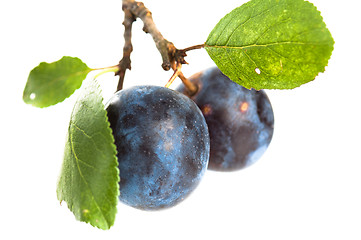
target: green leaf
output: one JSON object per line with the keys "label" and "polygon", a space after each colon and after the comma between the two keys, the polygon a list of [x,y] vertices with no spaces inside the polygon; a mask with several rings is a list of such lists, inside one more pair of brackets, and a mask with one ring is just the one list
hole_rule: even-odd
{"label": "green leaf", "polygon": [[252,0],[240,7],[233,10],[222,19],[211,32],[205,44],[205,48],[212,59],[223,73],[239,84],[247,88],[264,89],[291,89],[313,80],[319,73],[324,71],[333,50],[334,41],[319,12],[313,4],[302,0]]}
{"label": "green leaf", "polygon": [[67,141],[65,146],[64,159],[57,189],[57,196],[60,201],[65,201],[70,209],[78,220],[86,222],[101,229],[108,229],[113,225],[115,218],[119,192],[118,186],[119,178],[117,165],[116,150],[112,133],[102,101],[101,93],[97,82],[94,80],[84,84],[84,88],[76,103],[72,112],[68,132]]}
{"label": "green leaf", "polygon": [[83,81],[91,70],[89,67],[78,58],[65,56],[61,59],[52,63],[48,63],[42,62],[30,72],[23,94],[23,101],[28,104],[41,108],[50,106],[61,102],[74,93],[74,91],[80,87]]}

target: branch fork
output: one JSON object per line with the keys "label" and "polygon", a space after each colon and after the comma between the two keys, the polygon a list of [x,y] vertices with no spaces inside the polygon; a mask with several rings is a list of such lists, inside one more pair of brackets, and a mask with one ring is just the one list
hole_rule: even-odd
{"label": "branch fork", "polygon": [[143,31],[151,35],[162,58],[162,67],[166,72],[172,68],[175,71],[165,87],[169,87],[175,78],[179,77],[185,85],[191,95],[196,93],[197,89],[197,86],[190,82],[181,72],[181,64],[187,64],[185,57],[187,56],[186,52],[191,50],[203,48],[205,45],[198,45],[184,49],[177,49],[172,42],[166,40],[157,28],[154,22],[150,11],[142,2],[138,2],[134,0],[123,0],[122,8],[124,13],[124,37],[125,41],[123,49],[123,56],[118,65],[119,70],[114,74],[119,77],[119,80],[117,90],[122,90],[126,69],[131,70],[131,61],[130,56],[133,50],[131,39],[132,25],[137,18],[140,18],[144,24]]}

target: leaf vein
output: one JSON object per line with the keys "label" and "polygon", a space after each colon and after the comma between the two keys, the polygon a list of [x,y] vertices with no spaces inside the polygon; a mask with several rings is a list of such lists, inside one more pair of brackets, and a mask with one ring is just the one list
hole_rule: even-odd
{"label": "leaf vein", "polygon": [[[90,139],[97,150],[99,152],[105,157],[106,156],[101,149],[98,148],[98,144],[94,141],[93,137],[92,137],[89,135],[83,130],[79,127],[73,122],[71,122],[72,125],[85,136]],[[106,136],[103,134],[105,133],[99,132],[95,133],[94,134],[94,135],[98,134]],[[84,104],[83,106],[85,106]]]}
{"label": "leaf vein", "polygon": [[[252,8],[252,12],[246,20],[238,25],[231,33],[228,37],[227,41],[226,41],[225,45],[229,45],[228,44],[233,35],[237,30],[239,28],[243,26],[251,19],[254,12],[255,8]],[[223,32],[222,33],[223,35]]]}
{"label": "leaf vein", "polygon": [[232,21],[232,19],[230,19],[227,23],[225,27],[223,28],[221,32],[218,36],[215,42],[217,45],[218,41],[223,34],[225,30],[226,30],[228,26]]}
{"label": "leaf vein", "polygon": [[[251,12],[250,17],[243,22],[238,25],[232,32],[228,38],[225,45],[227,45],[235,32],[236,32],[237,28],[238,30],[239,28],[244,26],[248,21],[257,17],[264,14],[264,13],[268,12],[273,8],[277,6],[275,5],[270,8],[263,11],[255,15],[253,15],[254,13],[255,8],[256,10],[256,6],[253,6],[252,10],[252,14]],[[223,35],[223,32],[222,33]]]}
{"label": "leaf vein", "polygon": [[239,49],[243,49],[255,47],[267,47],[277,45],[289,45],[287,44],[296,45],[322,45],[324,44],[316,43],[296,42],[288,41],[283,41],[285,42],[276,42],[265,44],[253,44],[241,46],[223,46],[217,45],[209,46],[211,45],[206,45],[206,47],[214,48]]}
{"label": "leaf vein", "polygon": [[80,71],[74,72],[70,74],[66,75],[60,75],[54,78],[50,79],[50,81],[46,81],[48,80],[46,77],[42,78],[37,78],[41,80],[41,82],[45,83],[47,84],[41,84],[37,85],[37,92],[43,92],[43,89],[54,89],[55,91],[54,85],[61,81],[64,83],[70,80],[73,81],[75,80],[74,77],[79,77],[85,75],[86,75],[91,71],[89,70],[83,70],[85,71]]}
{"label": "leaf vein", "polygon": [[253,62],[255,66],[261,70],[261,72],[267,76],[271,75],[269,74],[260,67],[253,58],[250,57],[249,54],[246,53],[245,49],[242,49],[242,50],[247,57]]}
{"label": "leaf vein", "polygon": [[80,168],[79,163],[80,162],[85,163],[85,162],[79,159],[75,151],[74,144],[73,140],[71,136],[69,136],[71,145],[71,150],[75,160],[77,168],[82,180],[83,180],[85,184],[89,190],[91,194],[91,197],[93,201],[94,202],[96,207],[101,214],[103,218],[109,227],[109,225],[110,225],[103,212],[99,205],[94,196],[94,194]]}
{"label": "leaf vein", "polygon": [[79,131],[88,138],[91,139],[93,138],[89,135],[83,130],[75,124],[76,123],[72,121],[71,124],[72,125]]}
{"label": "leaf vein", "polygon": [[276,26],[287,22],[293,19],[289,18],[281,22],[277,22],[274,24],[270,26],[256,39],[254,44],[257,45],[259,40],[272,28]]}
{"label": "leaf vein", "polygon": [[251,79],[241,68],[237,67],[237,66],[232,60],[231,56],[229,55],[227,51],[226,52],[227,56],[230,62],[234,67],[236,70],[237,70],[243,75],[248,79],[246,80],[250,80]]}

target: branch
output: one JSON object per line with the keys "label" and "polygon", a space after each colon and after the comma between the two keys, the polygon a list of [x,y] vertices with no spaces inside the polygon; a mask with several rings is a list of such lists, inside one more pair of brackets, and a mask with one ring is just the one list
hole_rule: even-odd
{"label": "branch", "polygon": [[119,71],[115,73],[116,77],[117,75],[119,76],[119,80],[117,88],[117,92],[123,88],[123,84],[126,70],[128,69],[131,70],[131,61],[130,56],[133,50],[132,41],[131,43],[132,29],[132,25],[133,23],[136,19],[132,13],[128,10],[123,7],[124,15],[124,20],[123,24],[125,28],[124,33],[124,37],[125,41],[123,49],[123,57],[120,61],[118,67],[119,67]]}
{"label": "branch", "polygon": [[123,0],[123,8],[128,10],[136,17],[142,20],[144,24],[143,31],[150,34],[154,41],[156,46],[162,57],[163,62],[162,64],[162,68],[167,71],[171,69],[172,55],[175,53],[176,49],[174,45],[163,37],[163,36],[157,28],[152,18],[152,14],[148,8],[146,8],[142,2],[137,2],[133,0]]}
{"label": "branch", "polygon": [[151,35],[156,46],[162,57],[162,68],[167,71],[172,68],[175,71],[170,81],[173,81],[175,77],[179,77],[185,85],[191,96],[197,92],[197,86],[188,80],[181,71],[181,64],[188,64],[185,60],[186,52],[190,50],[204,48],[203,44],[180,50],[175,47],[173,43],[165,39],[156,26],[152,17],[152,14],[150,10],[144,6],[143,2],[138,2],[134,0],[123,0],[123,10],[125,14],[125,18],[124,22],[125,30],[124,34],[125,42],[123,58],[119,63],[119,71],[116,75],[120,76],[118,87],[119,91],[122,87],[126,69],[131,69],[130,62],[130,55],[132,51],[131,38],[131,31],[132,23],[138,18],[140,18],[144,24],[143,31]]}

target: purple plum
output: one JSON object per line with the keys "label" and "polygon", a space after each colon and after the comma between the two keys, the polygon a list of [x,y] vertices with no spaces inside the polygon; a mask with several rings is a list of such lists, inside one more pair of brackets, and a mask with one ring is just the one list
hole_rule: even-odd
{"label": "purple plum", "polygon": [[136,208],[146,210],[156,210],[171,207],[185,199],[198,185],[207,168],[209,158],[210,144],[208,129],[204,117],[195,103],[183,94],[167,88],[155,86],[138,86],[119,91],[111,98],[106,107],[108,117],[115,141],[119,166],[120,180],[119,184],[120,194],[119,198],[121,202]]}
{"label": "purple plum", "polygon": [[184,85],[180,85],[176,90],[185,94],[191,98],[198,106],[201,110],[205,118],[208,125],[210,137],[210,158],[208,168],[212,170],[221,171],[233,171],[242,169],[253,164],[261,157],[268,147],[272,139],[274,127],[274,117],[272,107],[265,91],[248,90],[232,81],[216,67],[214,67],[190,76],[189,80],[199,88],[195,94],[190,95]]}

